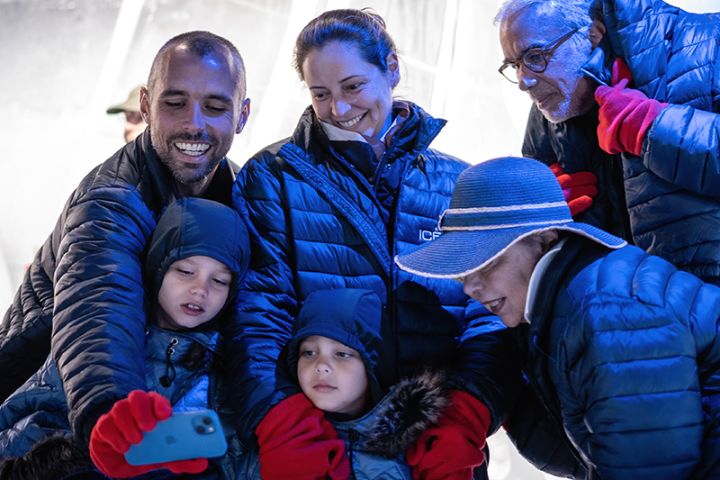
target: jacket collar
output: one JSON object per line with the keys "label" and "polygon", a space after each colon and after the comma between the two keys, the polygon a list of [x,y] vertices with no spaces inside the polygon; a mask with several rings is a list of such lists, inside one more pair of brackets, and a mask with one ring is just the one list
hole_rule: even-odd
{"label": "jacket collar", "polygon": [[581,67],[581,71],[587,76],[595,80],[598,84],[608,86],[611,82],[611,66],[614,59],[613,55],[608,55],[609,47],[609,43],[604,39],[596,48],[592,50],[587,62]]}
{"label": "jacket collar", "polygon": [[[446,123],[444,119],[434,118],[418,106],[410,102],[395,102],[393,106],[393,112],[399,109],[408,110],[408,117],[393,134],[391,143],[386,151],[391,152],[402,139],[412,135],[414,142],[410,147],[404,150],[416,153],[428,148],[430,144],[439,133]],[[313,151],[317,141],[326,144],[330,141],[322,128],[311,107],[307,107],[300,119],[292,137],[294,143],[307,151]]]}
{"label": "jacket collar", "polygon": [[[162,162],[152,144],[150,131],[148,127],[137,139],[125,147],[130,149],[130,155],[144,157],[150,176],[156,202],[150,205],[154,212],[159,212],[168,204],[180,197],[175,189],[172,174]],[[219,164],[215,173],[203,197],[207,199],[216,201],[227,206],[232,206],[232,187],[235,181],[236,172],[240,169],[225,157]]]}

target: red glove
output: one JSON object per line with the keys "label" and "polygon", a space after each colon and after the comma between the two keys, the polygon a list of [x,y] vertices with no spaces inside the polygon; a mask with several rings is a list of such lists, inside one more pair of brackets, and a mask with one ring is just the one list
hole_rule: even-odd
{"label": "red glove", "polygon": [[200,473],[208,467],[207,459],[196,459],[138,466],[128,464],[124,456],[132,444],[137,444],[143,439],[143,433],[154,429],[158,421],[167,419],[172,413],[172,406],[166,398],[155,392],[145,392],[141,390],[133,390],[127,397],[116,402],[109,412],[100,417],[91,432],[89,445],[90,455],[94,463],[101,472],[113,478],[126,478],[135,476],[157,469],[167,469],[174,473]]}
{"label": "red glove", "polygon": [[555,175],[562,189],[566,201],[570,209],[572,217],[588,209],[593,204],[593,198],[597,196],[598,191],[597,186],[597,177],[592,172],[586,171],[569,174],[565,173],[559,163],[555,163],[549,166]]}
{"label": "red glove", "polygon": [[598,115],[599,123],[597,130],[599,146],[608,153],[613,154],[627,152],[637,155],[641,153],[643,141],[647,131],[654,120],[667,105],[656,100],[650,99],[643,93],[637,89],[626,88],[628,83],[631,79],[630,73],[625,62],[620,59],[616,59],[612,67],[612,87],[600,86],[595,90],[595,99],[600,106]]}
{"label": "red glove", "polygon": [[410,447],[406,456],[408,464],[412,469],[413,480],[433,480],[437,479],[472,480],[474,468],[484,463],[485,459],[483,450],[490,422],[490,413],[484,404],[466,392],[454,390],[450,394],[450,404],[442,414],[438,424],[427,429],[420,437],[414,446]]}
{"label": "red glove", "polygon": [[261,477],[266,480],[291,479],[308,480],[322,479],[345,480],[350,478],[350,463],[345,451],[345,442],[339,438],[333,426],[324,416],[323,412],[314,406],[304,394],[299,393],[284,400],[270,410],[261,421],[255,432],[258,438]]}

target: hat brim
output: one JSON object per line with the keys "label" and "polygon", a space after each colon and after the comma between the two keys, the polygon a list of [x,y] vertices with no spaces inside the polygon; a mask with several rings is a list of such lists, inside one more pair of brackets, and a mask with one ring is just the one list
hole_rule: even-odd
{"label": "hat brim", "polygon": [[126,112],[140,112],[139,106],[126,103],[122,103],[124,104],[119,104],[109,107],[106,111],[107,114],[114,114]]}
{"label": "hat brim", "polygon": [[410,253],[396,256],[395,263],[404,270],[422,276],[434,278],[455,279],[464,277],[482,268],[518,241],[532,234],[549,230],[567,231],[581,235],[609,248],[616,249],[625,246],[627,242],[604,231],[587,224],[571,222],[566,224],[537,226],[517,227],[503,229],[483,230],[452,231],[444,233],[438,238]]}

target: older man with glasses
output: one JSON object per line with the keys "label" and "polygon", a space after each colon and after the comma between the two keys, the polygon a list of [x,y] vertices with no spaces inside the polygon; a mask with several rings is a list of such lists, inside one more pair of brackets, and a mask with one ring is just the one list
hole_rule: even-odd
{"label": "older man with glasses", "polygon": [[[500,40],[505,58],[499,70],[504,77],[529,95],[533,102],[529,118],[522,150],[524,156],[537,159],[551,166],[566,192],[573,216],[579,220],[599,227],[627,240],[631,238],[629,223],[622,183],[622,167],[619,155],[609,155],[599,149],[596,135],[597,109],[593,96],[597,82],[583,74],[582,67],[602,38],[604,29],[602,24],[591,19],[588,13],[590,0],[571,0],[567,2],[528,0],[510,0],[501,6],[496,20],[500,27]],[[585,180],[578,185],[566,185],[570,177]],[[568,187],[572,187],[573,196],[568,198]],[[573,203],[581,203],[581,208],[573,208]]]}
{"label": "older man with glasses", "polygon": [[578,220],[594,225],[632,242],[707,281],[720,285],[720,105],[720,57],[720,14],[692,14],[658,0],[507,0],[496,15],[504,60],[498,72],[528,94],[533,101],[522,150],[524,155],[554,166],[552,170],[576,175],[584,170],[597,176],[597,193],[590,208],[577,216]]}

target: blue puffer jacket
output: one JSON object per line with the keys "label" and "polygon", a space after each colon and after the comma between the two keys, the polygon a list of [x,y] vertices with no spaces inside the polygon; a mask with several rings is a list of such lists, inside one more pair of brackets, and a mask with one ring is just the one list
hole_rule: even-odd
{"label": "blue puffer jacket", "polygon": [[[88,174],[69,198],[52,233],[36,255],[0,327],[0,364],[2,371],[0,399],[4,400],[41,367],[50,351],[51,333],[53,351],[70,405],[70,422],[77,437],[86,442],[97,418],[109,410],[115,401],[126,396],[131,390],[144,387],[143,353],[146,318],[142,268],[144,250],[162,209],[175,199],[171,175],[159,160],[150,142],[150,132],[146,131]],[[234,177],[231,165],[223,159],[205,197],[230,204],[230,190]]]}
{"label": "blue puffer jacket", "polygon": [[[69,434],[68,405],[56,364],[50,356],[42,368],[0,406],[0,458],[20,456],[29,451],[34,445],[51,436]],[[206,371],[186,367],[184,362],[178,360],[195,354],[195,350],[216,351],[217,332],[196,332],[192,333],[178,332],[149,327],[146,337],[146,374],[147,390],[157,391],[170,400],[175,411],[213,407],[216,398],[214,382],[208,376]],[[163,384],[160,380],[169,373],[167,354],[168,349],[172,349],[172,382]]]}
{"label": "blue puffer jacket", "polygon": [[[625,188],[635,243],[646,251],[659,256],[709,282],[720,284],[720,54],[720,14],[692,14],[658,0],[603,0],[604,18],[613,52],[609,56],[618,56],[626,60],[632,72],[635,86],[650,97],[671,104],[653,121],[644,141],[641,156],[624,155]],[[608,73],[601,74],[602,80],[607,79]]]}
{"label": "blue puffer jacket", "polygon": [[720,323],[720,288],[703,282],[688,273],[678,271],[671,264],[636,247],[628,246],[612,252],[588,240],[571,235],[543,274],[536,302],[531,307],[526,370],[531,383],[554,418],[560,423],[588,469],[607,479],[707,479],[720,477],[720,340],[716,334]]}
{"label": "blue puffer jacket", "polygon": [[[246,207],[256,231],[252,263],[241,297],[238,328],[231,334],[236,343],[234,366],[246,373],[237,377],[233,391],[240,396],[238,411],[243,413],[240,428],[250,437],[268,409],[290,392],[282,387],[288,383],[276,372],[276,359],[289,339],[294,316],[308,294],[318,289],[361,288],[375,292],[384,304],[383,335],[387,369],[379,382],[386,388],[424,364],[446,365],[454,361],[462,362],[457,377],[461,387],[469,390],[485,402],[493,415],[493,431],[503,420],[503,408],[512,403],[517,376],[513,374],[513,356],[505,344],[511,339],[497,318],[491,316],[478,304],[468,299],[457,282],[417,277],[397,269],[391,258],[437,236],[437,217],[448,205],[457,176],[468,165],[427,147],[446,122],[431,117],[411,103],[408,116],[376,168],[373,185],[355,168],[373,156],[371,148],[359,142],[330,142],[309,108],[302,117],[293,136],[257,153],[242,169],[233,197],[241,211]],[[467,324],[463,343],[460,349],[456,339]]]}

